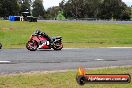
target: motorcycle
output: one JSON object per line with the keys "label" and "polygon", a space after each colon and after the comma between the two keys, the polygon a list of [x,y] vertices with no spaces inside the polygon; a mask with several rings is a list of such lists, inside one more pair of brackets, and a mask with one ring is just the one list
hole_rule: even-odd
{"label": "motorcycle", "polygon": [[2,44],[0,42],[0,49],[2,49]]}
{"label": "motorcycle", "polygon": [[61,50],[63,47],[62,41],[62,37],[61,36],[53,37],[49,37],[46,33],[39,31],[39,34],[37,29],[31,36],[29,40],[26,44],[26,48],[31,51],[36,51],[38,49],[52,49],[53,48],[55,50]]}

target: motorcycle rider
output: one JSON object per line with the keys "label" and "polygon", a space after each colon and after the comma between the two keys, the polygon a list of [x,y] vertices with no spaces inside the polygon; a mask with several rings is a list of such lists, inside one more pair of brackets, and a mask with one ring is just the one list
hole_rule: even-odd
{"label": "motorcycle rider", "polygon": [[46,33],[39,30],[36,30],[34,34],[38,35],[42,35],[44,37],[48,39],[46,40],[52,43],[52,40]]}

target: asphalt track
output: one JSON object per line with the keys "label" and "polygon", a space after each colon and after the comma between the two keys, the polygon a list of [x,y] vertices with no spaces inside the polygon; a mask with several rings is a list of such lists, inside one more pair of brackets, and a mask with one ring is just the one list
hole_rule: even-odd
{"label": "asphalt track", "polygon": [[14,73],[21,72],[40,71],[48,71],[61,70],[65,70],[76,69],[80,66],[82,66],[86,68],[106,67],[115,66],[121,66],[132,65],[132,49],[130,48],[92,48],[82,49],[84,48],[78,49],[67,48],[60,51],[48,50],[40,50],[33,52],[35,51],[29,51],[26,49],[4,49],[0,50],[0,73]]}

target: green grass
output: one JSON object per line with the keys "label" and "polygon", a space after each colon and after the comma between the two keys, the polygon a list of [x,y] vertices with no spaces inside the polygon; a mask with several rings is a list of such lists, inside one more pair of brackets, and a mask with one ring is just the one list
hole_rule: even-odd
{"label": "green grass", "polygon": [[4,21],[0,21],[0,40],[5,48],[16,48],[25,47],[25,44],[32,33],[38,28],[45,32],[51,36],[57,36],[59,35],[63,37],[64,47],[99,47],[116,46],[132,46],[132,24],[108,24],[86,23],[64,22],[52,22],[54,23],[48,22],[39,22],[35,23],[25,22],[14,22]]}
{"label": "green grass", "polygon": [[[76,75],[77,72],[75,71],[66,71],[68,72],[63,72],[47,73],[40,72],[34,73],[28,73],[12,75],[0,75],[0,88],[132,88],[132,83],[128,84],[86,84],[83,86],[81,86],[77,84],[75,79]],[[107,68],[91,70],[87,70],[87,73],[90,74],[124,74],[129,73],[132,77],[132,67],[120,67],[116,68]]]}

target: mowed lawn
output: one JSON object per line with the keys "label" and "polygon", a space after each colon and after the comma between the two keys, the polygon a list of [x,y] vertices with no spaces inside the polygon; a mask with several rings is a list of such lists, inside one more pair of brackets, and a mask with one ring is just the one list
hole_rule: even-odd
{"label": "mowed lawn", "polygon": [[87,47],[98,47],[117,46],[132,46],[132,24],[107,24],[95,23],[91,23],[67,22],[28,22],[16,22],[4,21],[0,21],[0,42],[3,44],[4,48],[24,48],[25,46],[25,44],[28,40],[31,34],[37,29],[39,29],[45,32],[50,36],[62,36],[63,38],[64,47],[79,47],[83,48]]}
{"label": "mowed lawn", "polygon": [[[60,72],[50,73],[42,72],[30,73],[26,73],[22,74],[24,73],[6,75],[0,75],[0,88],[132,88],[132,83],[128,84],[86,84],[83,86],[78,85],[76,81],[76,75],[77,71],[68,71],[64,72]],[[117,68],[109,68],[99,69],[91,70],[87,70],[87,74],[130,74],[132,77],[132,67],[119,67]]]}

